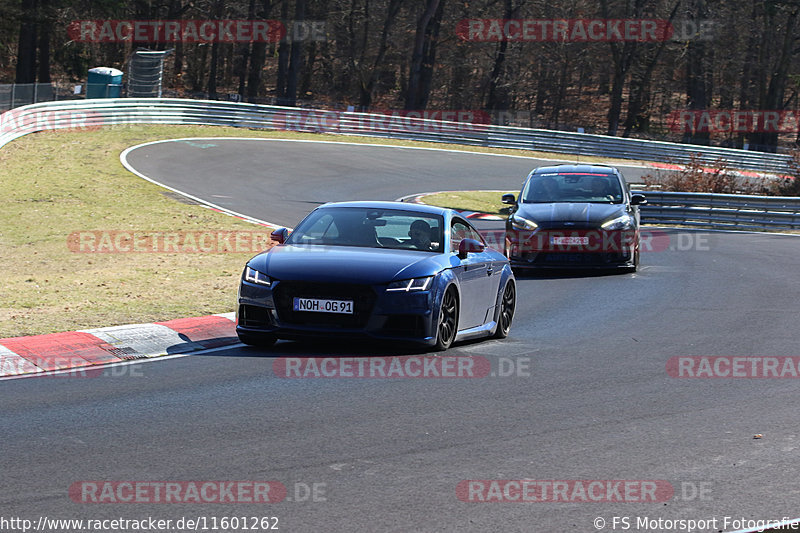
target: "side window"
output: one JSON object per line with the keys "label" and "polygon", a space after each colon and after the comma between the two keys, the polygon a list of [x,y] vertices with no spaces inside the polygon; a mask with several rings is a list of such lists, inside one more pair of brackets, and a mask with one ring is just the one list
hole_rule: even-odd
{"label": "side window", "polygon": [[485,241],[481,235],[471,227],[462,221],[455,220],[452,224],[451,229],[451,252],[457,252],[460,242],[465,238],[473,239],[485,245]]}
{"label": "side window", "polygon": [[468,238],[473,239],[485,245],[486,244],[482,236],[475,230],[471,227],[467,226],[467,233],[466,238]]}
{"label": "side window", "polygon": [[451,252],[457,252],[460,243],[464,238],[468,238],[469,229],[470,229],[467,225],[462,222],[458,221],[454,221],[451,226]]}

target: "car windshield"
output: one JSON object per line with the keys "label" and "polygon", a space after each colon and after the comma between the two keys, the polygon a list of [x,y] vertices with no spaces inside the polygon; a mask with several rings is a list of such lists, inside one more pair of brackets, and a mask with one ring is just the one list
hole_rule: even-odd
{"label": "car windshield", "polygon": [[302,245],[325,245],[417,250],[432,252],[442,252],[443,217],[427,213],[399,210],[363,207],[329,207],[315,210],[304,219],[290,235],[287,244]]}
{"label": "car windshield", "polygon": [[554,172],[533,175],[526,185],[522,195],[524,203],[584,202],[597,203],[621,203],[623,198],[620,182],[615,175],[603,173]]}

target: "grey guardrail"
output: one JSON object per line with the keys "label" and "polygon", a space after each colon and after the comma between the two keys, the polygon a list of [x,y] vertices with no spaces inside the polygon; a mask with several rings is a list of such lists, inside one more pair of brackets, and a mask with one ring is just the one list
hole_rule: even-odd
{"label": "grey guardrail", "polygon": [[[688,161],[695,152],[703,161],[712,162],[718,158],[724,158],[732,167],[781,172],[789,171],[788,156],[736,150],[574,133],[432,120],[376,114],[292,108],[230,102],[176,99],[125,98],[47,102],[20,107],[0,115],[0,147],[14,139],[30,133],[52,129],[90,129],[103,126],[126,124],[164,124],[215,125],[263,129],[280,129],[382,137],[503,148],[508,148],[680,163]],[[647,191],[649,204],[641,209],[645,222],[750,229],[797,228],[800,199],[788,198],[692,193],[671,193]]]}
{"label": "grey guardrail", "polygon": [[672,224],[729,229],[754,230],[800,229],[800,197],[771,197],[727,194],[637,191],[646,196],[648,203],[640,208],[642,222],[653,224]]}
{"label": "grey guardrail", "polygon": [[232,102],[176,99],[122,98],[47,102],[23,106],[4,113],[0,119],[0,146],[24,134],[47,129],[95,126],[132,123],[199,124],[265,129],[290,129],[298,131],[311,131],[506,148],[683,164],[689,162],[694,154],[698,161],[709,165],[722,158],[730,167],[765,172],[788,173],[790,156],[782,154],[771,154],[726,148],[691,145],[589,134],[401,117],[389,117],[380,114],[291,108]]}

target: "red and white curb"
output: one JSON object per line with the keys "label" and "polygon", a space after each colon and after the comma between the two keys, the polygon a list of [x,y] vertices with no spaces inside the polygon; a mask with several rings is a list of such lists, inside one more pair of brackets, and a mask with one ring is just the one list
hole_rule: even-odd
{"label": "red and white curb", "polygon": [[0,377],[4,377],[94,366],[173,354],[181,354],[238,343],[235,331],[234,312],[190,318],[185,318],[156,323],[116,326],[61,333],[0,339]]}

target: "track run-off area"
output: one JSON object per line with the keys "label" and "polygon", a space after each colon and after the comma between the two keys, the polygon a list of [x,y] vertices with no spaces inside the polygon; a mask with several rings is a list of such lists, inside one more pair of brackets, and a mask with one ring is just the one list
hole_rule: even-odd
{"label": "track run-off area", "polygon": [[[491,374],[468,378],[285,378],[273,366],[279,357],[372,358],[404,354],[384,344],[278,342],[269,352],[238,345],[137,365],[94,379],[21,378],[0,384],[3,425],[1,466],[6,487],[0,497],[3,516],[98,519],[155,517],[160,519],[205,518],[209,532],[213,517],[277,517],[280,531],[602,531],[627,530],[678,531],[691,520],[710,527],[694,531],[731,531],[755,522],[797,516],[800,380],[781,369],[800,354],[796,331],[800,304],[800,237],[787,235],[658,228],[660,245],[643,250],[640,271],[634,274],[519,274],[517,310],[509,339],[459,344],[437,357],[462,356],[489,361]],[[228,211],[291,228],[316,206],[332,200],[388,200],[433,190],[517,190],[528,172],[543,161],[530,158],[442,150],[324,142],[213,138],[149,143],[126,152],[125,161],[140,175]],[[154,501],[152,483],[166,482],[267,482],[280,501],[251,504],[245,496],[215,504],[204,498],[168,503]],[[682,378],[676,365],[702,361],[712,365],[711,376]],[[149,496],[142,501],[124,501],[118,482],[140,483]],[[779,358],[778,375],[751,370],[757,357]],[[648,168],[619,166],[629,181],[636,181]],[[480,222],[481,229],[502,229],[502,222]],[[105,489],[110,491],[102,504],[91,501]]]}

